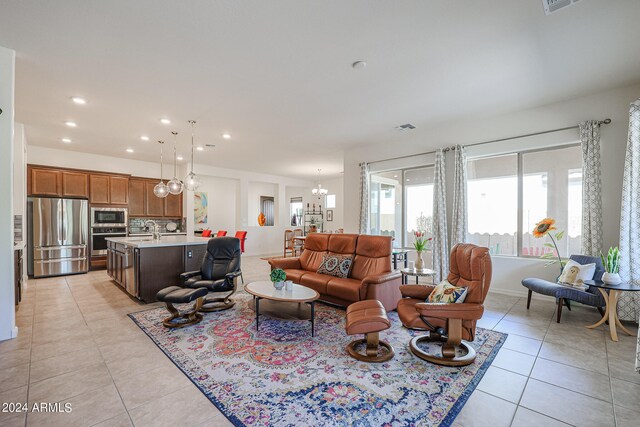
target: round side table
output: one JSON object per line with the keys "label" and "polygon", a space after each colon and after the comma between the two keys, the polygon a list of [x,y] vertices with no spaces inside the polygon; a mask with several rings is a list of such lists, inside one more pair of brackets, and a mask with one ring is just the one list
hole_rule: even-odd
{"label": "round side table", "polygon": [[640,291],[640,286],[624,282],[616,285],[608,284],[598,280],[585,280],[584,283],[590,286],[597,287],[604,298],[606,305],[604,314],[601,320],[594,324],[585,327],[592,329],[601,325],[608,320],[611,338],[614,341],[618,342],[617,327],[626,333],[631,336],[633,334],[624,327],[618,318],[617,307],[618,296],[620,292],[635,291]]}
{"label": "round side table", "polygon": [[431,277],[433,284],[433,279],[435,275],[435,271],[430,269],[422,268],[424,269],[408,268],[401,268],[400,271],[402,275],[402,284],[408,284],[408,276],[415,276],[416,285],[417,283],[418,285],[419,277],[425,277],[423,276]]}

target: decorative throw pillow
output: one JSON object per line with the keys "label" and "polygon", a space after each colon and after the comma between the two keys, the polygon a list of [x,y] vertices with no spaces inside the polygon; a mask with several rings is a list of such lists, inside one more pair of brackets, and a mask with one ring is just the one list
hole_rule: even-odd
{"label": "decorative throw pillow", "polygon": [[329,275],[341,278],[348,278],[353,262],[353,255],[324,254],[323,260],[316,273]]}
{"label": "decorative throw pillow", "polygon": [[581,286],[585,280],[592,280],[596,270],[596,265],[593,263],[582,265],[570,259],[565,266],[561,274],[558,279],[558,284],[568,284],[574,286]]}
{"label": "decorative throw pillow", "polygon": [[428,297],[427,302],[432,303],[462,303],[466,297],[468,288],[464,287],[457,287],[453,285],[446,280],[445,280],[438,284],[433,290]]}

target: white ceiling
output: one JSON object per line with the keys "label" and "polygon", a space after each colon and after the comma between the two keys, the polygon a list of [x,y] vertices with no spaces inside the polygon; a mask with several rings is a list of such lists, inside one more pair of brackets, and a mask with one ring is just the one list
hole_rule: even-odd
{"label": "white ceiling", "polygon": [[[197,120],[196,143],[215,143],[217,148],[198,154],[197,163],[307,178],[314,178],[319,167],[325,175],[338,175],[342,169],[342,150],[351,145],[398,140],[394,126],[410,122],[418,127],[413,135],[434,124],[463,117],[484,116],[533,107],[640,80],[640,0],[584,1],[546,17],[540,0],[395,1],[291,0],[264,1],[84,0],[3,0],[0,6],[0,45],[17,50],[16,120],[25,123],[29,144],[145,160],[157,158],[157,144],[139,140],[141,134],[171,142],[170,130],[179,130],[179,152],[188,158],[188,118]],[[70,101],[70,96],[85,96],[90,103],[79,107]],[[350,65],[357,60],[366,60],[369,67],[355,71]],[[63,125],[67,119],[79,123],[75,130]],[[174,122],[168,127],[158,123],[163,116]],[[220,135],[227,130],[234,137],[224,141]],[[73,139],[72,145],[60,142],[62,136]]]}

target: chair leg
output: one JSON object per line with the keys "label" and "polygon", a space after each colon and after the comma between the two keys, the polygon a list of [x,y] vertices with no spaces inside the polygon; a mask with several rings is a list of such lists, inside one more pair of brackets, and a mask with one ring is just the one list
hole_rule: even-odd
{"label": "chair leg", "polygon": [[566,305],[569,310],[570,312],[571,310],[570,300],[568,299],[566,299],[564,300]]}
{"label": "chair leg", "polygon": [[557,308],[557,323],[560,323],[563,305],[564,303],[564,298],[560,298],[558,299]]}
{"label": "chair leg", "polygon": [[244,281],[242,273],[240,273],[240,278],[243,285],[244,283]]}
{"label": "chair leg", "polygon": [[532,296],[532,290],[530,290],[528,291],[527,304],[527,310],[529,310]]}

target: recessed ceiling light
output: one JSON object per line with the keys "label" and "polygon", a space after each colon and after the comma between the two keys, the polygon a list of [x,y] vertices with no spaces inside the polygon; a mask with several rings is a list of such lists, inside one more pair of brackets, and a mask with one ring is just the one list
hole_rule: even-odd
{"label": "recessed ceiling light", "polygon": [[171,121],[170,120],[166,118],[163,118],[159,121],[163,124],[167,125],[171,123]]}
{"label": "recessed ceiling light", "polygon": [[226,133],[226,132],[222,134],[222,138],[225,139],[229,139],[231,138],[231,134],[230,133]]}
{"label": "recessed ceiling light", "polygon": [[71,98],[74,103],[81,105],[83,105],[87,103],[86,99],[79,97],[73,97]]}
{"label": "recessed ceiling light", "polygon": [[132,153],[135,151],[131,148],[127,148],[126,150],[128,153]]}
{"label": "recessed ceiling light", "polygon": [[71,121],[68,121],[64,123],[69,127],[77,127],[77,124],[76,123]]}
{"label": "recessed ceiling light", "polygon": [[183,159],[183,157],[182,156],[178,156],[175,158],[179,161],[182,161]]}
{"label": "recessed ceiling light", "polygon": [[71,139],[67,138],[63,138],[60,140],[64,143],[71,143],[72,141]]}
{"label": "recessed ceiling light", "polygon": [[352,63],[352,68],[355,69],[364,69],[367,65],[368,64],[364,61],[356,61]]}
{"label": "recessed ceiling light", "polygon": [[398,178],[398,175],[393,175],[394,178]]}
{"label": "recessed ceiling light", "polygon": [[197,151],[204,151],[204,147],[200,146],[198,146],[196,147]]}
{"label": "recessed ceiling light", "polygon": [[144,141],[149,141],[150,138],[148,136],[144,135],[139,138]]}

